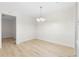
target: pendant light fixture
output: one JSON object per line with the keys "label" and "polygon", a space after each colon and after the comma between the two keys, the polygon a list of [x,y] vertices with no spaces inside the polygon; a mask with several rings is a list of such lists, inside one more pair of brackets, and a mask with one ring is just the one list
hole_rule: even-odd
{"label": "pendant light fixture", "polygon": [[44,22],[46,19],[42,17],[42,7],[40,5],[40,16],[35,20],[38,22]]}

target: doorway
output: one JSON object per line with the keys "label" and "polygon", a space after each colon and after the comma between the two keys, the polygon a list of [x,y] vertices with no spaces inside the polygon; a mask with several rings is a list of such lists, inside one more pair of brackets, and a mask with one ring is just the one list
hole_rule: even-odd
{"label": "doorway", "polygon": [[16,44],[16,16],[6,15],[8,14],[2,14],[1,18],[2,16],[2,48],[10,47],[11,46]]}

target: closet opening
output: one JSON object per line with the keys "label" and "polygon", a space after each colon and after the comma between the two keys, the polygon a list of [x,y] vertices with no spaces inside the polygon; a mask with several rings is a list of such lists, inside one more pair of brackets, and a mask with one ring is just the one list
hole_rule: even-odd
{"label": "closet opening", "polygon": [[16,44],[16,16],[8,15],[6,14],[2,14],[1,19],[2,17],[2,48],[6,48],[7,46],[7,48]]}

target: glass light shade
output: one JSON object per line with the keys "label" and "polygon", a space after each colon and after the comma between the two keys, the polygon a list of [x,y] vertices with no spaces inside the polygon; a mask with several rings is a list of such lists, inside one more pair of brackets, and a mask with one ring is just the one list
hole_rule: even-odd
{"label": "glass light shade", "polygon": [[45,19],[41,17],[39,18],[37,18],[36,21],[39,22],[43,22],[47,19]]}
{"label": "glass light shade", "polygon": [[41,22],[44,22],[45,20],[45,18],[41,18],[43,17],[40,18]]}
{"label": "glass light shade", "polygon": [[39,22],[41,21],[40,18],[37,18],[36,21]]}

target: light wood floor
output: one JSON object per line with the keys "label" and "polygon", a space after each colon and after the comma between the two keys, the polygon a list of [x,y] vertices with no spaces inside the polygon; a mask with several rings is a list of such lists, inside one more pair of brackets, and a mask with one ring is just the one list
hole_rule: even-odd
{"label": "light wood floor", "polygon": [[15,40],[11,39],[3,39],[3,47],[4,48],[0,49],[0,56],[6,56],[6,57],[10,56],[11,58],[11,56],[15,57],[13,56],[18,57],[16,56],[25,57],[60,57],[69,56],[73,56],[74,54],[74,49],[72,48],[67,47],[55,44],[50,43],[45,41],[33,39],[34,40],[30,40],[22,43],[18,45],[15,44]]}

